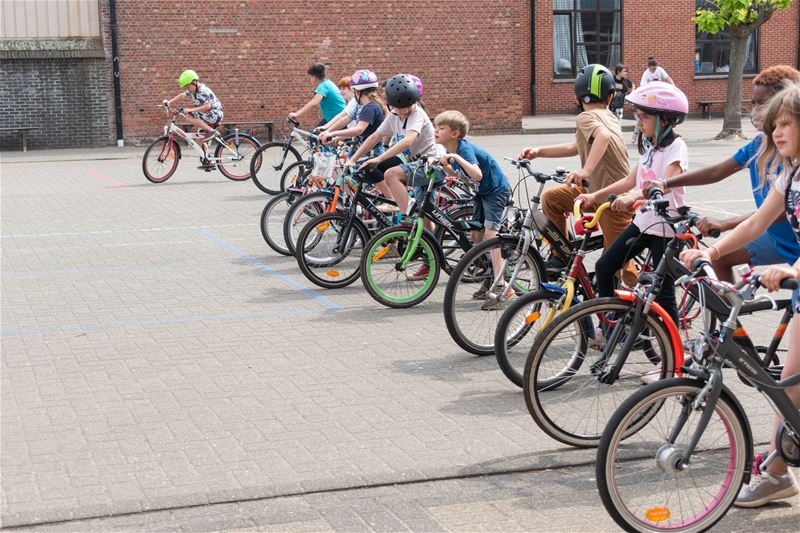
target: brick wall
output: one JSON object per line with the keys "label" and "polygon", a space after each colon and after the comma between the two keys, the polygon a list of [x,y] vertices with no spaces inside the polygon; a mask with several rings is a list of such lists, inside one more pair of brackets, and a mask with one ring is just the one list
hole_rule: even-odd
{"label": "brick wall", "polygon": [[[649,0],[623,0],[623,23],[622,58],[628,67],[631,78],[637,86],[649,56],[655,56],[681,89],[688,95],[691,112],[700,112],[696,102],[702,99],[723,100],[726,94],[727,78],[694,78],[695,25],[690,21],[694,14],[695,0],[683,0],[671,2],[653,2]],[[575,112],[572,82],[553,82],[552,0],[535,0],[537,9],[537,51],[537,114]],[[800,2],[795,2],[789,9],[778,13],[761,29],[759,44],[759,68],[779,64],[797,65],[798,14],[800,10]],[[742,99],[749,99],[752,85],[749,79],[745,79]]]}
{"label": "brick wall", "polygon": [[[529,4],[523,0],[496,2],[453,0],[418,0],[411,3],[376,1],[318,1],[312,4],[274,0],[230,1],[221,9],[213,9],[213,16],[199,16],[197,1],[140,0],[118,3],[118,12],[124,128],[126,137],[154,137],[165,123],[155,106],[163,99],[178,94],[177,75],[185,68],[194,68],[223,102],[227,119],[281,119],[311,98],[313,87],[305,73],[309,63],[329,62],[329,77],[335,81],[359,68],[372,68],[382,80],[401,71],[417,74],[425,84],[424,102],[430,115],[451,108],[464,111],[471,120],[475,131],[516,132],[520,131],[524,95],[528,90],[525,74],[530,68],[527,55]],[[317,113],[302,120],[307,127],[318,120]]]}
{"label": "brick wall", "polygon": [[[109,89],[106,78],[106,61],[96,58],[22,58],[0,60],[0,92],[4,99],[3,127],[27,126],[40,128],[29,133],[28,146],[32,148],[43,148],[106,145],[111,141],[108,117]],[[19,133],[4,133],[0,134],[0,149],[20,149]]]}

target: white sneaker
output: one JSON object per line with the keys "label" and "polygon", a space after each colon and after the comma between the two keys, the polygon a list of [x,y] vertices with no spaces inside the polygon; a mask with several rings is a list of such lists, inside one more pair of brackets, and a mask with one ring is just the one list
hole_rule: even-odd
{"label": "white sneaker", "polygon": [[794,475],[791,470],[787,470],[787,473],[781,476],[775,476],[766,472],[762,472],[758,475],[754,475],[748,485],[742,487],[734,504],[734,506],[752,508],[762,506],[772,501],[789,498],[800,493],[800,488]]}
{"label": "white sneaker", "polygon": [[653,369],[642,375],[640,381],[643,385],[647,385],[659,381],[661,378],[662,366],[659,364],[653,368]]}
{"label": "white sneaker", "polygon": [[603,332],[601,328],[596,328],[595,331],[594,338],[590,338],[588,341],[588,347],[597,350],[602,350],[605,345],[606,339]]}

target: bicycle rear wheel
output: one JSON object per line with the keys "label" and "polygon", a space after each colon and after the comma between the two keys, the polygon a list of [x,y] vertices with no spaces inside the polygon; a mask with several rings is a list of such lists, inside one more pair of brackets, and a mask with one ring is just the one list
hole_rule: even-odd
{"label": "bicycle rear wheel", "polygon": [[217,160],[217,166],[221,173],[227,178],[234,181],[244,181],[251,178],[251,166],[257,171],[259,168],[259,161],[255,157],[257,151],[260,145],[258,141],[250,135],[232,133],[222,138],[222,144],[217,144],[214,156]]}
{"label": "bicycle rear wheel", "polygon": [[[521,256],[518,251],[519,238],[514,237],[498,237],[481,242],[467,252],[452,271],[446,287],[443,306],[446,325],[452,339],[467,352],[482,356],[494,354],[494,341],[497,324],[507,305],[518,296],[539,288],[544,276],[544,268],[536,250],[530,248],[525,256]],[[495,280],[491,257],[496,250],[503,263],[503,283],[509,281],[513,273],[518,272],[510,288],[497,289],[498,295],[485,294]],[[494,295],[496,302],[487,303]]]}
{"label": "bicycle rear wheel", "polygon": [[[703,409],[693,411],[692,404],[705,384],[695,379],[676,378],[653,384],[636,392],[622,403],[610,419],[599,443],[596,464],[596,479],[602,502],[610,515],[619,526],[628,531],[668,531],[691,532],[707,530],[723,517],[735,500],[752,456],[752,444],[749,440],[744,417],[725,388],[714,408],[710,420],[686,465],[682,465],[682,456],[695,431]],[[651,421],[632,435],[630,428],[641,417],[648,417]]]}
{"label": "bicycle rear wheel", "polygon": [[304,187],[306,180],[312,169],[312,163],[305,160],[301,160],[292,163],[282,172],[280,183],[280,190],[285,191],[295,187]]}
{"label": "bicycle rear wheel", "polygon": [[273,142],[262,145],[251,159],[250,174],[255,185],[262,191],[268,194],[275,195],[280,194],[280,179],[285,169],[292,163],[301,159],[299,152],[292,146],[286,142]]}
{"label": "bicycle rear wheel", "polygon": [[319,286],[330,289],[346,287],[356,281],[360,275],[362,253],[369,238],[369,232],[357,219],[350,223],[348,213],[335,212],[321,214],[307,223],[300,232],[296,244],[296,259],[301,270],[308,280]]}
{"label": "bicycle rear wheel", "polygon": [[260,227],[263,238],[270,248],[279,254],[288,256],[293,254],[285,244],[283,233],[283,224],[288,212],[292,206],[297,200],[298,196],[296,193],[286,192],[278,195],[271,199],[265,206],[262,212],[260,220]]}
{"label": "bicycle rear wheel", "polygon": [[[654,375],[660,378],[672,376],[674,371],[674,353],[668,329],[654,312],[647,315],[641,325],[632,324],[636,308],[635,303],[614,297],[595,299],[578,304],[559,316],[538,335],[526,363],[523,382],[526,404],[533,419],[544,432],[559,442],[578,447],[596,447],[604,427],[614,411],[626,397],[642,386],[645,376]],[[626,358],[619,376],[611,385],[600,380],[622,355]],[[602,337],[617,327],[621,328],[618,340],[613,346]],[[636,341],[627,355],[621,353],[625,339],[632,335],[636,335]]]}
{"label": "bicycle rear wheel", "polygon": [[310,220],[325,212],[328,208],[333,195],[330,191],[317,191],[299,197],[289,209],[284,219],[282,228],[284,243],[291,254],[295,254],[296,250],[295,245],[300,232]]}
{"label": "bicycle rear wheel", "polygon": [[177,168],[180,153],[179,148],[175,145],[175,141],[166,136],[164,136],[151,143],[144,153],[142,166],[144,175],[151,183],[162,183],[171,177]]}

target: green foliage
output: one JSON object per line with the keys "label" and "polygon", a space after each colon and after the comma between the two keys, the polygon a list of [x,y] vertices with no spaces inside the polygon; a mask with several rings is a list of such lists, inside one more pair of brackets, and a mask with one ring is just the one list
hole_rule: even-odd
{"label": "green foliage", "polygon": [[794,0],[706,0],[704,6],[698,9],[693,20],[701,31],[706,33],[715,34],[727,27],[733,28],[751,26],[753,30],[759,25],[768,20],[775,10],[788,8]]}

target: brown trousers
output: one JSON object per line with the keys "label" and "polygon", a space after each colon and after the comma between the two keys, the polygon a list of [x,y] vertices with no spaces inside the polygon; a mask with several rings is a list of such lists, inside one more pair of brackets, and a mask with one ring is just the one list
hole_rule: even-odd
{"label": "brown trousers", "polygon": [[[564,236],[568,236],[567,227],[567,218],[566,214],[572,212],[575,200],[579,194],[586,192],[580,187],[571,188],[566,185],[561,185],[543,192],[541,205],[542,209],[547,218],[554,223]],[[603,233],[604,247],[606,250],[628,226],[632,223],[633,211],[615,212],[608,209],[600,217],[599,224]],[[638,273],[633,261],[628,261],[622,270],[622,278],[625,285],[632,286],[636,283]],[[590,206],[594,209],[598,206]]]}

